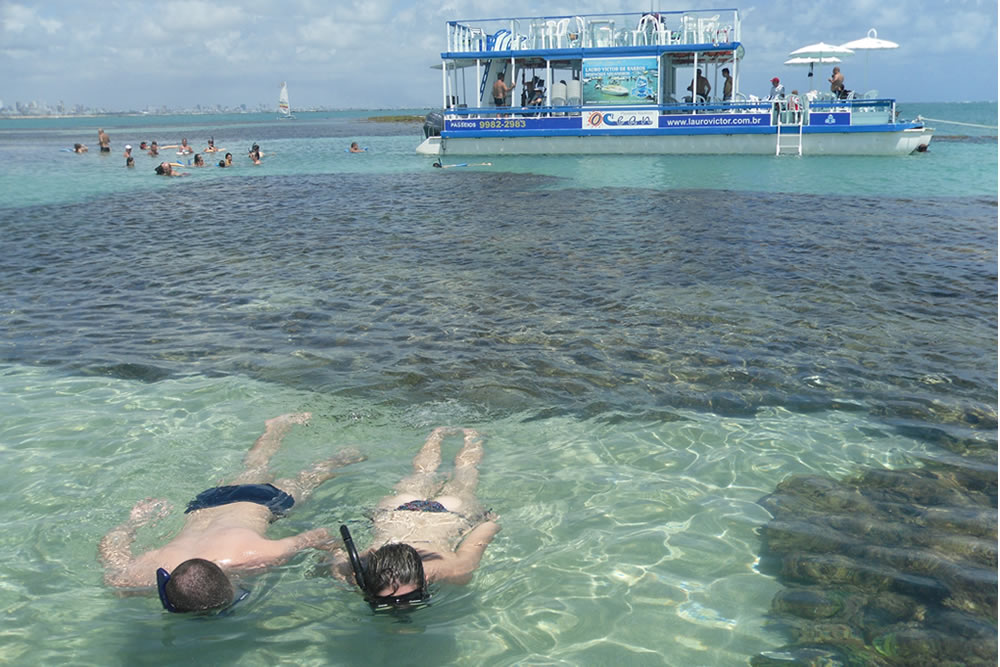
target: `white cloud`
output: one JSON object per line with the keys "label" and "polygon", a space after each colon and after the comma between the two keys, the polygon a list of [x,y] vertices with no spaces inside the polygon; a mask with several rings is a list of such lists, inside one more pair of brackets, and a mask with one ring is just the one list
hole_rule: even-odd
{"label": "white cloud", "polygon": [[[440,103],[440,74],[429,69],[444,48],[445,20],[536,15],[537,2],[526,0],[444,0],[419,3],[415,0],[220,0],[77,0],[73,2],[0,3],[0,71],[16,73],[4,81],[3,98],[13,100],[61,97],[69,102],[128,108],[177,103],[177,89],[205,103],[270,103],[275,95],[261,81],[288,79],[299,105],[343,104],[344,90],[353,91],[349,106],[432,106]],[[900,50],[870,54],[870,75],[884,93],[906,99],[969,99],[996,98],[996,4],[971,1],[942,3],[927,0],[890,4],[877,0],[774,0],[752,4],[741,10],[746,53],[740,78],[749,85],[777,75],[791,78],[804,73],[782,65],[791,50],[817,40],[841,43],[864,36],[873,26],[881,37],[901,43]],[[570,15],[643,10],[649,0],[555,0],[545,11]],[[718,7],[718,0],[689,0],[668,9]],[[857,57],[845,64],[849,80],[858,80],[863,61]],[[921,76],[886,78],[889,65],[897,74],[907,68]]]}
{"label": "white cloud", "polygon": [[35,11],[22,5],[12,4],[2,7],[2,18],[3,28],[5,31],[18,33],[24,31],[35,19]]}

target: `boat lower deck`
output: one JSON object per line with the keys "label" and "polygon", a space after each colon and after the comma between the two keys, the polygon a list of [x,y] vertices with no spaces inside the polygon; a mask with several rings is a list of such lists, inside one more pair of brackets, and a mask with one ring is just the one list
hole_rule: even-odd
{"label": "boat lower deck", "polygon": [[898,155],[926,149],[933,132],[919,123],[895,122],[895,104],[890,100],[804,103],[798,98],[781,100],[707,105],[670,105],[648,108],[602,108],[564,107],[536,110],[512,108],[508,114],[493,110],[452,109],[441,115],[435,128],[425,129],[430,137],[418,149],[418,153],[469,155],[572,153],[676,154],[691,153],[726,154],[833,154]]}
{"label": "boat lower deck", "polygon": [[931,131],[922,127],[904,130],[861,132],[828,132],[797,135],[786,133],[781,137],[773,130],[766,133],[640,134],[537,136],[428,137],[417,149],[419,153],[430,155],[465,155],[486,156],[504,154],[746,154],[766,155],[787,154],[816,155],[902,155],[926,149],[931,137]]}

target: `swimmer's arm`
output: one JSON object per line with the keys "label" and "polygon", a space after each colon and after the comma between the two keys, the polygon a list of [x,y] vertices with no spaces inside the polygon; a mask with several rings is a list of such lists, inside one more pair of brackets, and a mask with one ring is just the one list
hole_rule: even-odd
{"label": "swimmer's arm", "polygon": [[129,576],[129,568],[135,561],[131,548],[138,528],[165,516],[169,511],[169,502],[162,500],[145,499],[136,503],[131,512],[129,519],[114,528],[103,537],[99,545],[99,558],[105,568],[105,583],[111,586],[125,586],[136,585]]}
{"label": "swimmer's arm", "polygon": [[440,578],[445,579],[453,583],[464,585],[471,581],[472,574],[478,566],[487,547],[501,528],[495,521],[490,520],[481,524],[468,533],[455,553],[456,558],[452,560],[447,571],[442,573]]}
{"label": "swimmer's arm", "polygon": [[321,548],[332,541],[330,533],[324,528],[318,528],[291,537],[273,541],[272,546],[268,555],[270,561],[276,564],[286,561],[300,551],[311,548]]}
{"label": "swimmer's arm", "polygon": [[125,572],[133,560],[131,546],[134,541],[137,526],[128,521],[111,530],[101,541],[99,545],[99,558],[105,568],[105,583],[110,586],[121,586],[128,585],[124,579]]}

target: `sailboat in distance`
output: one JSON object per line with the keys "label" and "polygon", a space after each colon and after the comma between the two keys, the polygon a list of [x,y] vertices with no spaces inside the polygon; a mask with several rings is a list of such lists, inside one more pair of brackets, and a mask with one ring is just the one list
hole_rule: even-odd
{"label": "sailboat in distance", "polygon": [[278,105],[278,119],[294,119],[294,116],[291,112],[289,101],[287,86],[286,82],[282,82],[280,90]]}

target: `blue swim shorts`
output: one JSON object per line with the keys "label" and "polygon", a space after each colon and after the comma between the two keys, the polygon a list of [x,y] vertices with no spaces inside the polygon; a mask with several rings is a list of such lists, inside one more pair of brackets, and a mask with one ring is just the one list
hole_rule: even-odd
{"label": "blue swim shorts", "polygon": [[294,498],[285,492],[270,484],[243,484],[215,487],[204,491],[188,504],[185,513],[189,513],[197,510],[221,506],[238,502],[249,502],[267,506],[276,517],[283,516],[294,504]]}

